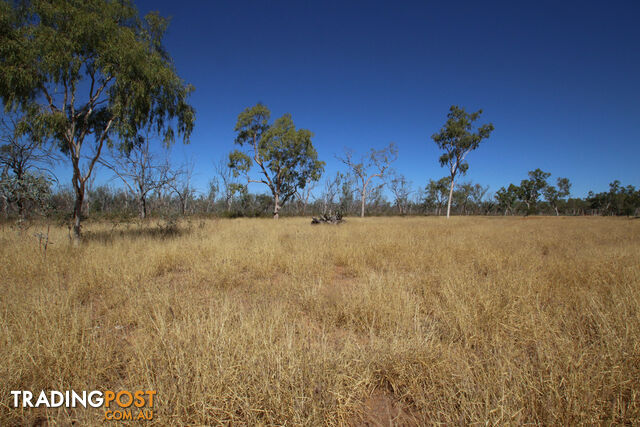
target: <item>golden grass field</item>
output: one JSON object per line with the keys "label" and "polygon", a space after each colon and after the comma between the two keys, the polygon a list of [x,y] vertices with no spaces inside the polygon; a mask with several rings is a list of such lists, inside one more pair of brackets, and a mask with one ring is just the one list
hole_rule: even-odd
{"label": "golden grass field", "polygon": [[154,224],[113,227],[109,222],[85,225],[86,240],[78,248],[69,243],[67,228],[52,228],[46,260],[33,234],[47,228],[39,224],[22,233],[6,225],[0,233],[0,424],[102,425],[104,409],[13,409],[10,390],[117,390],[154,389],[158,393],[151,425],[364,425],[419,425],[435,423],[523,424],[640,423],[640,220],[609,218],[532,217],[528,218],[351,218],[340,226],[310,226],[308,218],[211,220],[183,222],[178,236],[162,237]]}

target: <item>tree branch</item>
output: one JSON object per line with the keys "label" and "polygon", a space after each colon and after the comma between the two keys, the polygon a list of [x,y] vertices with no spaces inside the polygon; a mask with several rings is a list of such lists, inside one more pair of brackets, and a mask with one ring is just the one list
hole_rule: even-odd
{"label": "tree branch", "polygon": [[113,116],[107,124],[107,125],[103,131],[99,141],[97,150],[96,154],[91,161],[89,165],[88,170],[86,174],[82,179],[83,182],[87,180],[91,173],[95,164],[100,156],[102,148],[108,132],[114,120]]}
{"label": "tree branch", "polygon": [[52,97],[51,97],[46,88],[44,85],[41,85],[41,88],[49,104],[50,110],[53,112],[59,112],[60,110],[54,105]]}

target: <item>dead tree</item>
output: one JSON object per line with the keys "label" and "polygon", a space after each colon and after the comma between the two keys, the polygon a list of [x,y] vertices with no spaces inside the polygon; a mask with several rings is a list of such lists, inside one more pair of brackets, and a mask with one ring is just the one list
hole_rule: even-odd
{"label": "dead tree", "polygon": [[324,214],[319,217],[312,217],[311,225],[324,224],[340,224],[346,221],[342,218],[342,214],[338,212],[337,214],[331,215]]}
{"label": "dead tree", "polygon": [[390,166],[392,162],[396,160],[398,155],[397,149],[394,143],[390,143],[388,146],[380,150],[371,149],[367,155],[363,156],[359,162],[353,159],[354,154],[352,150],[346,149],[343,157],[336,157],[340,160],[352,171],[359,183],[361,196],[361,217],[364,217],[368,186],[373,178],[383,178],[387,170]]}
{"label": "dead tree", "polygon": [[233,201],[236,194],[241,192],[241,185],[233,174],[233,170],[228,166],[228,162],[224,158],[214,164],[214,171],[219,179],[220,185],[219,191],[224,199],[225,207],[227,212],[230,212],[232,207]]}
{"label": "dead tree", "polygon": [[8,213],[9,204],[15,204],[20,218],[24,218],[28,202],[39,199],[52,182],[57,181],[52,169],[54,165],[60,158],[54,153],[50,147],[33,137],[33,130],[31,125],[22,117],[15,113],[4,113],[0,118],[0,167],[2,171],[0,175],[0,192],[3,202],[3,208],[6,217]]}
{"label": "dead tree", "polygon": [[322,203],[322,214],[332,213],[336,197],[340,189],[342,183],[345,178],[346,177],[339,172],[337,172],[335,178],[326,178],[323,191],[321,195]]}
{"label": "dead tree", "polygon": [[406,215],[407,213],[409,202],[409,197],[413,191],[410,189],[411,183],[402,175],[394,174],[389,181],[389,186],[394,196],[394,202],[398,209],[400,215]]}
{"label": "dead tree", "polygon": [[180,204],[180,211],[183,216],[186,214],[189,200],[192,198],[195,192],[191,185],[194,167],[194,161],[187,161],[183,167],[178,170],[170,172],[167,182],[167,187],[178,197]]}
{"label": "dead tree", "polygon": [[145,219],[147,215],[147,199],[150,194],[168,184],[170,178],[169,173],[169,167],[168,154],[165,153],[165,160],[158,160],[156,156],[150,149],[150,144],[151,138],[148,130],[145,135],[139,138],[136,144],[128,148],[128,150],[112,152],[109,159],[99,160],[101,164],[110,169],[125,184],[129,191],[134,194],[138,202],[139,215],[141,219]]}

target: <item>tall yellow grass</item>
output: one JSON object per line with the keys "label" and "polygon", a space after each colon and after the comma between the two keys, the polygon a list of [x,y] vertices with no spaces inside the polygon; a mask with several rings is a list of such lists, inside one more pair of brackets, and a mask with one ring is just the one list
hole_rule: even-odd
{"label": "tall yellow grass", "polygon": [[86,225],[87,241],[75,248],[69,243],[66,229],[52,228],[46,260],[33,235],[42,225],[23,232],[5,227],[0,236],[0,424],[60,423],[101,424],[105,415],[102,409],[13,409],[10,390],[158,390],[152,425],[256,424],[321,425],[460,423],[525,424],[640,423],[640,220],[600,218],[391,218],[350,219],[341,226],[311,226],[306,218],[275,220],[265,219],[210,220],[181,225],[179,235],[164,237],[154,230],[154,224],[113,227],[107,223]]}

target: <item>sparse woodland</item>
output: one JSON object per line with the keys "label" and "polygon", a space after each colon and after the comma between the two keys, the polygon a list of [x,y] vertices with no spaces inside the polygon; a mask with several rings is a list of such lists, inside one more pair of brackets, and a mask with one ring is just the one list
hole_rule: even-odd
{"label": "sparse woodland", "polygon": [[[189,142],[197,122],[189,97],[195,88],[183,80],[161,40],[170,22],[154,12],[142,17],[130,1],[85,0],[12,2],[0,0],[0,96],[4,106],[0,131],[0,425],[101,425],[105,415],[101,409],[57,408],[15,409],[7,403],[12,390],[152,389],[158,392],[152,425],[388,425],[473,424],[512,425],[640,424],[640,188],[615,180],[606,191],[576,198],[563,171],[522,170],[522,181],[494,189],[463,177],[473,165],[473,152],[492,142],[491,114],[452,105],[441,128],[419,140],[438,147],[441,156],[428,160],[443,173],[412,183],[395,165],[403,153],[390,141],[359,151],[346,147],[332,159],[342,167],[329,175],[314,145],[314,131],[295,126],[295,113],[272,118],[270,108],[260,103],[238,112],[234,140],[226,142],[224,158],[197,159],[211,164],[206,190],[194,183],[195,159],[172,164],[170,148],[175,142]],[[71,172],[70,182],[61,182],[55,173],[63,169]]]}

